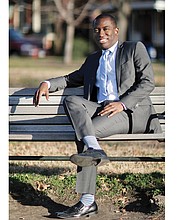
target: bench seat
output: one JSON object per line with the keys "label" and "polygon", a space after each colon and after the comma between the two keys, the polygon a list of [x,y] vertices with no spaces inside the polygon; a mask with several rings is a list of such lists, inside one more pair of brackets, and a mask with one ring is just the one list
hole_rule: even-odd
{"label": "bench seat", "polygon": [[[49,100],[48,102],[43,95],[41,100],[40,107],[33,107],[33,96],[37,88],[9,88],[9,141],[49,141],[47,142],[56,141],[75,141],[75,134],[73,129],[65,113],[62,103],[65,96],[72,95],[83,95],[83,88],[69,88],[65,89],[64,93],[60,91],[54,93],[50,93]],[[160,141],[165,141],[165,92],[164,87],[156,87],[150,96],[159,118],[163,133],[157,134],[119,134],[100,139],[102,141],[151,141],[155,140]],[[43,158],[45,160],[53,160],[53,157],[43,157],[30,156],[26,157],[22,156],[10,156],[9,159],[14,160],[29,160],[29,158],[32,160],[39,160]],[[128,161],[138,161],[138,158],[128,157]],[[164,158],[157,158],[157,160],[155,156],[155,161],[164,161]],[[63,156],[61,160],[68,160],[68,157]],[[118,160],[126,161],[127,156],[125,159],[120,157]],[[148,157],[143,159],[148,161],[149,161]],[[57,160],[55,156],[54,160]]]}

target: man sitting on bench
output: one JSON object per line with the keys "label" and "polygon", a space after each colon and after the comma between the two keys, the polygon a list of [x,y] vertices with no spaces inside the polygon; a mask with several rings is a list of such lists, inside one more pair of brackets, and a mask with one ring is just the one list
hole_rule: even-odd
{"label": "man sitting on bench", "polygon": [[98,209],[95,198],[97,167],[110,161],[98,143],[97,138],[103,138],[114,134],[141,133],[161,133],[161,127],[150,99],[149,95],[154,88],[154,76],[149,56],[144,45],[140,42],[127,42],[119,43],[118,38],[119,30],[117,26],[116,20],[112,15],[106,14],[100,14],[93,22],[93,28],[94,38],[101,50],[89,55],[80,69],[73,72],[67,75],[50,79],[41,83],[34,96],[34,105],[39,106],[41,95],[45,95],[48,100],[50,92],[54,92],[69,87],[75,87],[84,86],[84,98],[77,96],[67,96],[64,101],[64,106],[66,113],[70,119],[76,134],[76,141],[78,153],[71,156],[71,161],[77,165],[77,176],[76,191],[82,195],[79,202],[65,211],[56,213],[57,218],[67,218],[85,216],[97,213]]}

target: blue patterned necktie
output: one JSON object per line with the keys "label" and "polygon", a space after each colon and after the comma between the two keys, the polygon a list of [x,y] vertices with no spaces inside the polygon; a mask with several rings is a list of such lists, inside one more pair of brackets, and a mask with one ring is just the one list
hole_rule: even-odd
{"label": "blue patterned necktie", "polygon": [[105,50],[104,52],[103,50],[103,53],[100,66],[100,71],[99,86],[98,101],[100,102],[106,100],[108,94],[107,93],[107,80],[108,76],[107,76],[110,66],[108,58],[110,53],[110,51],[109,50]]}

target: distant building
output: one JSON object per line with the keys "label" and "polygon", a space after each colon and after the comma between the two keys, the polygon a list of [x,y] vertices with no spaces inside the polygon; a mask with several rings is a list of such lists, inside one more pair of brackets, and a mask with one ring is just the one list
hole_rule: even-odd
{"label": "distant building", "polygon": [[146,45],[146,46],[152,48],[150,47],[156,48],[158,58],[164,58],[165,54],[164,50],[165,44],[165,1],[163,0],[142,0],[144,1],[136,0],[132,0],[131,2],[130,0],[131,11],[130,22],[129,20],[128,39],[131,40],[139,40],[143,41]]}

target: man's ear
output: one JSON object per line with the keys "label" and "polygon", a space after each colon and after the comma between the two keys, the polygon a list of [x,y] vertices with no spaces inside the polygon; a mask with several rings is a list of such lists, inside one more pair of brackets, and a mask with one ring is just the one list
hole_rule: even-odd
{"label": "man's ear", "polygon": [[117,28],[119,27],[115,28],[115,34],[118,34],[119,32],[119,28]]}

